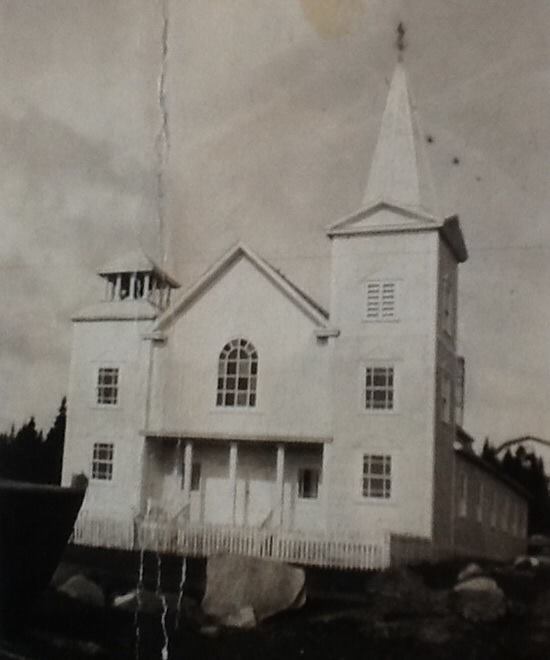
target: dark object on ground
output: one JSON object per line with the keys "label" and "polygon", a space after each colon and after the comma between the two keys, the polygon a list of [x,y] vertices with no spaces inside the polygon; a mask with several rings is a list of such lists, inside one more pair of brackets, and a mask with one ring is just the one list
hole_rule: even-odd
{"label": "dark object on ground", "polygon": [[374,574],[366,586],[367,593],[370,597],[372,615],[379,620],[389,620],[401,617],[410,618],[416,618],[433,615],[441,616],[447,613],[447,604],[448,594],[446,590],[431,590],[425,584],[421,576],[408,569],[395,569]]}
{"label": "dark object on ground", "polygon": [[101,587],[80,573],[71,577],[59,588],[59,592],[64,594],[72,598],[96,607],[105,607],[105,597]]}
{"label": "dark object on ground", "polygon": [[472,622],[496,622],[506,614],[506,597],[494,579],[486,577],[474,577],[455,586],[453,597],[456,611],[466,620]]}
{"label": "dark object on ground", "polygon": [[62,554],[83,501],[85,490],[78,488],[63,488],[55,486],[0,480],[0,635],[10,634],[21,624],[23,612],[28,610],[39,593],[46,588]]}
{"label": "dark object on ground", "polygon": [[222,621],[228,617],[233,617],[247,607],[252,608],[256,620],[260,621],[282,611],[302,606],[305,601],[305,570],[274,561],[233,555],[218,555],[208,558],[206,592],[202,604],[203,612]]}

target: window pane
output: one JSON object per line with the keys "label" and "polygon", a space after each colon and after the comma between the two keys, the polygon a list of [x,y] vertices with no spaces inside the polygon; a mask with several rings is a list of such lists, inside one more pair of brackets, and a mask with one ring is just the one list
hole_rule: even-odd
{"label": "window pane", "polygon": [[240,406],[246,406],[247,404],[247,393],[245,392],[239,392],[237,395],[237,405]]}

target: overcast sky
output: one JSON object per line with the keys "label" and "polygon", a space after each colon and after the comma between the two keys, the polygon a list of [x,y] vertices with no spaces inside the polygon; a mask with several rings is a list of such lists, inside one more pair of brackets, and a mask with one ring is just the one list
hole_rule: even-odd
{"label": "overcast sky", "polygon": [[[359,207],[395,59],[394,30],[399,19],[407,25],[406,68],[425,132],[435,140],[427,146],[442,209],[459,214],[471,256],[460,272],[459,344],[467,363],[467,430],[496,441],[527,432],[550,437],[550,187],[549,183],[550,1],[541,0],[184,0],[94,0],[0,0],[0,259],[2,316],[0,322],[0,428],[36,413],[40,425],[49,426],[67,383],[72,313],[102,295],[95,270],[105,262],[139,244],[163,259],[185,287],[236,240],[244,240],[327,306],[330,248],[324,227]],[[162,106],[157,89],[163,68],[163,14],[169,18],[164,92],[168,131],[166,149],[162,151]],[[165,203],[164,236],[160,238],[156,181],[160,161],[164,159]]]}

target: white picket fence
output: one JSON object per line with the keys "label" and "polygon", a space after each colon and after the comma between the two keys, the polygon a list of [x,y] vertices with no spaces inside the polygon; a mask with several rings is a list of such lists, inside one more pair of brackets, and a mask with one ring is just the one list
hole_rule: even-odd
{"label": "white picket fence", "polygon": [[188,524],[184,526],[160,521],[139,519],[131,520],[110,519],[81,514],[75,526],[72,542],[79,545],[130,550],[142,549],[192,557],[203,557],[223,552],[278,560],[303,565],[344,569],[370,570],[430,559],[432,555],[431,545],[428,540],[411,537],[383,534],[368,536],[346,536],[341,533],[310,533],[273,529],[215,525]]}

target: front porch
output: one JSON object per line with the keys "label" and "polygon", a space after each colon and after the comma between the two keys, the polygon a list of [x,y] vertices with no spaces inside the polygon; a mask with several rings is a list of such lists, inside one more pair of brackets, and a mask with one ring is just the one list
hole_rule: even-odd
{"label": "front porch", "polygon": [[173,522],[179,525],[194,526],[217,526],[309,532],[322,532],[327,527],[323,481],[325,451],[323,441],[308,440],[276,441],[272,439],[245,439],[202,437],[149,437],[145,441],[145,459],[141,501],[142,514],[161,523]]}

